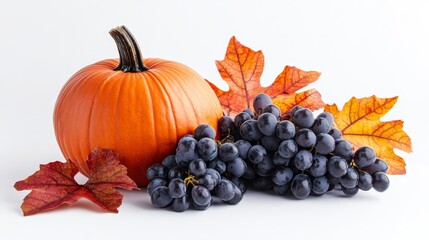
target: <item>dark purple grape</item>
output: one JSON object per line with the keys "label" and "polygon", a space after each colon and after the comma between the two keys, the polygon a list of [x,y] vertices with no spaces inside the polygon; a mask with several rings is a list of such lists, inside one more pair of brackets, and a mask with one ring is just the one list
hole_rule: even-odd
{"label": "dark purple grape", "polygon": [[285,158],[281,156],[278,152],[277,150],[274,154],[272,159],[274,164],[278,166],[289,166],[289,163],[291,159],[289,158]]}
{"label": "dark purple grape", "polygon": [[282,140],[292,139],[295,135],[296,131],[295,126],[293,123],[287,120],[283,120],[277,124],[276,131],[276,135]]}
{"label": "dark purple grape", "polygon": [[271,176],[275,168],[277,167],[273,162],[268,156],[264,156],[264,157],[263,161],[262,161],[255,166],[255,170],[256,174],[260,176],[267,177]]}
{"label": "dark purple grape", "polygon": [[168,181],[166,179],[160,178],[156,178],[152,180],[151,180],[147,187],[147,192],[148,190],[149,195],[152,195],[153,189],[154,191],[157,187],[162,186],[166,186],[168,185]]}
{"label": "dark purple grape", "polygon": [[307,150],[303,149],[301,150],[299,150],[294,157],[294,162],[293,162],[296,168],[302,171],[304,171],[308,169],[312,166],[313,158],[313,156],[311,152]]}
{"label": "dark purple grape", "polygon": [[297,126],[300,128],[310,128],[313,124],[315,119],[313,114],[310,109],[304,108],[296,111],[293,116],[296,127]]}
{"label": "dark purple grape", "polygon": [[311,179],[308,175],[304,174],[297,174],[293,179],[291,185],[291,191],[294,197],[298,198],[299,199],[303,199],[309,196],[311,192],[312,187],[312,183]]}
{"label": "dark purple grape", "polygon": [[359,190],[360,189],[356,186],[352,188],[346,188],[343,186],[341,186],[341,189],[345,195],[349,197],[353,196],[357,194]]}
{"label": "dark purple grape", "polygon": [[246,171],[247,167],[246,163],[240,158],[238,156],[237,158],[227,163],[227,172],[232,176],[237,177],[241,177]]}
{"label": "dark purple grape", "polygon": [[207,124],[202,124],[198,126],[197,127],[194,132],[194,135],[195,139],[199,140],[206,137],[211,139],[215,139],[216,135],[216,133],[215,129],[211,126]]}
{"label": "dark purple grape", "polygon": [[330,126],[329,123],[325,118],[321,118],[320,117],[316,118],[312,127],[311,128],[312,130],[316,135],[320,133],[328,133],[331,128],[331,124]]}
{"label": "dark purple grape", "polygon": [[169,188],[166,186],[160,186],[158,187],[152,191],[151,200],[152,204],[156,207],[159,208],[163,208],[167,207],[173,202],[173,198],[170,196],[169,192]]}
{"label": "dark purple grape", "polygon": [[304,148],[311,148],[315,146],[316,142],[316,136],[310,129],[306,128],[301,128],[303,129],[299,129],[296,133],[294,139],[298,145]]}
{"label": "dark purple grape", "polygon": [[379,192],[383,192],[388,189],[390,183],[389,179],[385,173],[381,172],[375,172],[372,176],[373,179],[372,184],[374,189]]}
{"label": "dark purple grape", "polygon": [[218,147],[216,141],[210,138],[206,137],[205,137],[201,139],[200,139],[197,144],[197,150],[202,159],[207,161],[211,161],[217,157],[218,153]]}
{"label": "dark purple grape", "polygon": [[234,184],[233,183],[234,193],[234,197],[232,199],[225,201],[224,202],[228,204],[234,205],[239,203],[242,199],[243,197],[243,193],[241,189],[237,186]]}
{"label": "dark purple grape", "polygon": [[212,197],[209,190],[203,186],[199,185],[193,186],[191,194],[193,202],[200,206],[203,206],[208,204],[212,201]]}
{"label": "dark purple grape", "polygon": [[330,153],[334,150],[336,145],[335,142],[334,138],[330,135],[326,133],[319,133],[316,138],[316,142],[315,147],[316,151],[321,154],[326,154]]}
{"label": "dark purple grape", "polygon": [[248,152],[249,150],[252,146],[252,144],[246,140],[239,140],[235,142],[235,146],[237,147],[239,155],[239,157],[243,159],[247,159],[248,157]]}
{"label": "dark purple grape", "polygon": [[312,193],[313,193],[318,196],[325,194],[327,192],[328,192],[330,185],[327,177],[325,176],[321,176],[314,178],[312,181]]}
{"label": "dark purple grape", "polygon": [[171,180],[168,185],[169,191],[170,196],[174,198],[180,198],[184,196],[185,196],[187,189],[183,179],[177,178],[175,178]]}
{"label": "dark purple grape", "polygon": [[218,155],[218,156],[222,161],[226,162],[229,162],[237,158],[239,155],[237,147],[232,143],[224,143],[219,146]]}
{"label": "dark purple grape", "polygon": [[251,147],[248,152],[248,160],[254,164],[257,164],[263,161],[264,158],[267,154],[266,150],[263,146],[259,145],[255,145]]}
{"label": "dark purple grape", "polygon": [[328,160],[325,156],[318,154],[314,154],[313,156],[313,160],[312,165],[309,169],[309,173],[314,177],[320,177],[326,174],[327,170],[327,164]]}
{"label": "dark purple grape", "polygon": [[348,165],[347,161],[345,159],[338,156],[332,156],[328,161],[328,172],[329,172],[331,176],[339,178],[347,173]]}
{"label": "dark purple grape", "polygon": [[362,169],[371,165],[375,162],[376,156],[375,152],[371,147],[365,146],[360,148],[354,153],[353,159],[355,163],[358,167]]}
{"label": "dark purple grape", "polygon": [[347,141],[342,139],[336,140],[335,147],[333,151],[334,155],[340,156],[341,157],[347,160],[350,162],[352,158],[353,154],[353,148],[351,144]]}
{"label": "dark purple grape", "polygon": [[290,182],[292,179],[294,175],[292,170],[289,168],[284,166],[280,166],[276,168],[275,169],[272,175],[272,180],[274,184],[279,185],[284,185]]}
{"label": "dark purple grape", "polygon": [[197,159],[190,162],[189,167],[189,171],[193,176],[197,177],[197,178],[202,176],[206,173],[206,169],[207,169],[206,165],[203,159]]}
{"label": "dark purple grape", "polygon": [[175,159],[175,155],[170,155],[166,157],[165,157],[163,161],[162,160],[162,165],[166,166],[169,170],[170,169],[174,167],[177,166],[176,160]]}
{"label": "dark purple grape", "polygon": [[278,147],[278,152],[282,157],[287,158],[291,158],[295,156],[295,155],[298,151],[298,146],[296,142],[294,140],[290,139],[289,140],[285,140],[281,142],[279,148]]}
{"label": "dark purple grape", "polygon": [[180,198],[177,198],[173,199],[173,202],[172,207],[174,211],[179,212],[183,212],[189,209],[190,205],[190,201],[188,196],[186,195]]}
{"label": "dark purple grape", "polygon": [[259,115],[263,112],[263,110],[264,108],[272,104],[272,100],[270,96],[266,94],[259,94],[254,98],[253,102],[253,106],[254,110],[258,116]]}
{"label": "dark purple grape", "polygon": [[258,127],[263,134],[267,136],[271,136],[275,134],[277,123],[277,119],[273,114],[269,113],[264,113],[259,116],[257,121]]}
{"label": "dark purple grape", "polygon": [[335,140],[338,140],[342,138],[342,132],[337,129],[333,128],[332,129],[328,131],[328,134],[332,136]]}
{"label": "dark purple grape", "polygon": [[368,173],[364,171],[359,171],[359,177],[358,186],[360,190],[367,191],[371,189],[372,187],[372,176]]}
{"label": "dark purple grape", "polygon": [[248,120],[241,125],[240,130],[240,134],[243,138],[244,139],[250,141],[256,141],[260,139],[263,135],[259,128],[256,120],[250,119],[252,120]]}
{"label": "dark purple grape", "polygon": [[167,167],[161,164],[154,164],[147,169],[146,176],[149,181],[151,181],[156,178],[162,178],[166,179],[169,171]]}
{"label": "dark purple grape", "polygon": [[235,129],[235,125],[233,120],[231,117],[227,116],[222,116],[218,121],[218,127],[221,134],[222,135],[228,135]]}
{"label": "dark purple grape", "polygon": [[214,169],[220,173],[218,174],[223,174],[226,170],[226,166],[225,162],[224,162],[219,159],[216,159],[208,163],[208,167]]}
{"label": "dark purple grape", "polygon": [[274,193],[278,195],[284,195],[288,193],[289,193],[291,185],[291,181],[286,184],[284,185],[279,185],[273,184],[272,188],[273,188]]}

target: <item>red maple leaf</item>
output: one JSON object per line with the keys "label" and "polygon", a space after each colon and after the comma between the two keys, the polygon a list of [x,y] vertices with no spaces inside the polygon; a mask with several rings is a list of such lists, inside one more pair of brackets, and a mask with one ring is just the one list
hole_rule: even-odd
{"label": "red maple leaf", "polygon": [[44,165],[40,165],[40,170],[29,177],[23,180],[16,182],[14,186],[16,190],[32,190],[25,198],[21,206],[24,216],[26,216],[54,209],[64,204],[73,205],[81,198],[87,198],[105,210],[112,212],[118,212],[117,208],[122,204],[123,195],[115,189],[120,188],[131,190],[137,189],[137,185],[128,177],[126,167],[121,164],[118,159],[118,155],[111,150],[105,149],[95,149],[89,156],[87,161],[89,169],[89,175],[88,180],[85,184],[81,185],[76,182],[74,178],[78,171],[78,167],[68,159],[65,163],[58,161]]}

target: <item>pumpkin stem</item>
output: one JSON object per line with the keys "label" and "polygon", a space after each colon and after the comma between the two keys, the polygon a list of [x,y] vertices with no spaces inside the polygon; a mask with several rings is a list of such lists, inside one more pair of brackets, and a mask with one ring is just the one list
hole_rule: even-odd
{"label": "pumpkin stem", "polygon": [[135,39],[129,30],[124,26],[121,26],[114,28],[109,32],[115,41],[117,46],[120,58],[119,65],[113,70],[120,70],[124,72],[140,72],[149,70],[149,68],[143,64],[140,49]]}

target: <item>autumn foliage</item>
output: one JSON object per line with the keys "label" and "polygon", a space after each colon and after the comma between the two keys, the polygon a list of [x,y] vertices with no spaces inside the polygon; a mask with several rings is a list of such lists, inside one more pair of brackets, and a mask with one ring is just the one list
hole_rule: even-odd
{"label": "autumn foliage", "polygon": [[408,152],[412,151],[411,139],[403,130],[403,121],[399,120],[385,122],[379,121],[396,103],[398,97],[388,98],[378,98],[374,96],[360,99],[353,98],[344,105],[343,109],[339,110],[335,104],[327,105],[322,101],[320,93],[315,89],[299,92],[302,88],[319,79],[320,73],[315,71],[304,71],[295,67],[285,66],[284,70],[277,77],[271,86],[265,87],[260,86],[260,79],[264,66],[264,56],[262,51],[254,51],[242,44],[233,36],[229,41],[224,60],[216,61],[216,65],[222,78],[229,85],[229,90],[225,92],[209,82],[219,99],[225,114],[232,117],[247,108],[251,109],[253,98],[260,93],[265,93],[271,96],[275,105],[279,107],[282,113],[286,113],[297,105],[314,110],[324,108],[324,110],[332,113],[335,119],[335,126],[343,133],[343,138],[349,141],[356,148],[363,146],[370,146],[376,151],[377,155],[389,164],[389,174],[406,174],[405,160],[394,152],[394,148]]}
{"label": "autumn foliage", "polygon": [[403,120],[398,120],[383,122],[380,120],[394,105],[399,97],[387,98],[377,98],[375,95],[370,97],[358,99],[353,97],[345,104],[341,111],[337,108],[336,104],[325,106],[325,111],[331,112],[334,117],[336,127],[343,133],[343,138],[347,140],[356,148],[363,146],[371,146],[376,152],[378,157],[388,162],[390,174],[405,174],[406,172],[404,159],[396,154],[394,151],[395,148],[403,151],[412,152],[412,146],[410,137],[403,131]]}
{"label": "autumn foliage", "polygon": [[64,204],[72,205],[82,198],[87,198],[105,210],[112,212],[118,212],[117,208],[121,205],[122,201],[123,195],[114,188],[121,188],[131,190],[137,188],[136,184],[128,177],[126,168],[119,162],[117,154],[110,150],[104,149],[95,149],[89,156],[87,161],[89,170],[89,174],[88,181],[83,185],[78,184],[74,178],[78,171],[77,166],[68,159],[65,163],[58,161],[44,165],[40,165],[40,170],[24,180],[16,182],[14,186],[18,191],[23,190],[33,190],[25,197],[21,208],[25,216],[54,209]]}
{"label": "autumn foliage", "polygon": [[251,109],[253,98],[260,93],[265,93],[269,95],[273,98],[273,102],[284,112],[296,105],[306,107],[312,110],[319,109],[325,105],[322,100],[320,94],[317,90],[312,89],[302,92],[297,91],[318,79],[321,73],[314,71],[304,71],[295,67],[285,66],[284,70],[279,74],[272,85],[268,87],[262,87],[260,84],[260,78],[262,74],[264,66],[264,56],[262,51],[255,51],[243,45],[233,36],[228,45],[224,60],[216,61],[216,65],[222,78],[228,83],[229,91],[225,92],[209,82],[210,85],[217,95],[226,114],[232,116],[247,108]]}

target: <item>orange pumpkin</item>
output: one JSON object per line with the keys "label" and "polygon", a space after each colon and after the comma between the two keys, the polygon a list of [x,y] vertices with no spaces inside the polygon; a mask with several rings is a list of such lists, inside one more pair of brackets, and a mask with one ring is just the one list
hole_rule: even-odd
{"label": "orange pumpkin", "polygon": [[88,168],[85,162],[89,153],[96,147],[112,149],[119,154],[121,162],[127,167],[129,176],[140,186],[149,184],[145,175],[148,167],[155,163],[159,163],[168,155],[173,153],[177,142],[184,134],[191,133],[198,124],[206,123],[217,129],[217,119],[223,115],[218,99],[210,87],[202,77],[190,68],[180,63],[161,59],[149,58],[142,60],[139,48],[133,37],[126,27],[121,26],[111,30],[110,33],[115,40],[119,51],[120,59],[107,59],[85,67],[71,77],[62,89],[57,100],[54,112],[54,125],[56,138],[63,154],[77,165],[83,174],[88,175]]}

